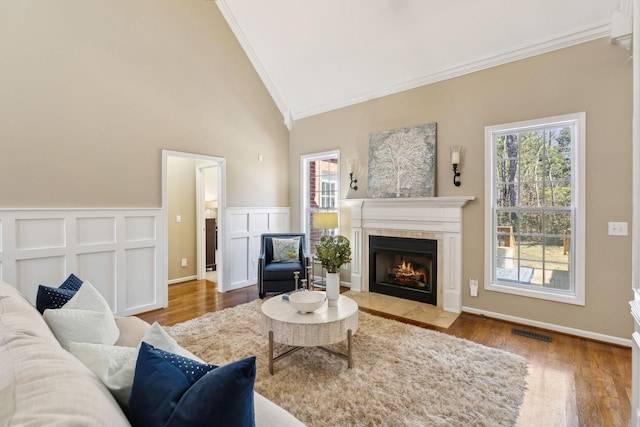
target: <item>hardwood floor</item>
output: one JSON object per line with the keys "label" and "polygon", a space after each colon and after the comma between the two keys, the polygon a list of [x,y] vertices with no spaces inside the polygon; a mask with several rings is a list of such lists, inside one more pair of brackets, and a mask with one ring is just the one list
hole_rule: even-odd
{"label": "hardwood floor", "polygon": [[[531,414],[532,426],[554,426],[623,427],[628,425],[630,420],[631,376],[631,350],[627,348],[488,318],[464,313],[447,329],[432,328],[445,333],[520,355],[530,363],[530,368],[543,382],[529,386],[536,391],[529,394],[534,396],[527,409]],[[214,283],[205,281],[193,281],[169,286],[169,308],[141,314],[137,316],[149,322],[157,321],[163,325],[171,325],[197,317],[207,312],[219,310],[252,301],[258,298],[257,286],[253,286],[230,292],[219,294]],[[552,337],[551,342],[516,335],[511,332],[513,327]],[[550,414],[550,406],[558,413]]]}

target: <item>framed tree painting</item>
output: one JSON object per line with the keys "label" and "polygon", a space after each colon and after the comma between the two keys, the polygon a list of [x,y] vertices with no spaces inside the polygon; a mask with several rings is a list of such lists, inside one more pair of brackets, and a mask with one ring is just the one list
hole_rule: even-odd
{"label": "framed tree painting", "polygon": [[436,123],[421,125],[373,133],[369,137],[368,198],[404,198],[433,197],[435,193],[436,141]]}

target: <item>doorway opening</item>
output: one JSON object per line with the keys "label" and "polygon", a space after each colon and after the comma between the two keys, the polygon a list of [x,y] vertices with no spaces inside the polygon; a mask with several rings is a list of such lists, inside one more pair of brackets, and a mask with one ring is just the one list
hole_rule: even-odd
{"label": "doorway opening", "polygon": [[162,204],[165,222],[165,265],[164,272],[168,285],[195,279],[202,280],[207,279],[207,264],[212,272],[213,267],[206,257],[207,241],[207,219],[215,217],[215,241],[212,246],[217,248],[215,256],[215,279],[218,284],[218,290],[224,292],[225,263],[224,256],[224,212],[226,204],[225,183],[225,159],[205,155],[163,150],[162,163]]}

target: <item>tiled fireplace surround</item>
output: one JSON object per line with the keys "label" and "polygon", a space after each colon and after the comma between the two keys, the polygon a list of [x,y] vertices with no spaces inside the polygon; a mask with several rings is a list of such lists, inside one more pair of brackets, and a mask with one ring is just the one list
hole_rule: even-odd
{"label": "tiled fireplace surround", "polygon": [[438,241],[438,262],[437,295],[438,307],[449,312],[460,313],[462,305],[462,280],[461,276],[462,264],[462,208],[467,202],[476,199],[472,196],[444,197],[397,199],[349,199],[343,200],[351,209],[351,240],[352,244],[351,285],[352,291],[369,292],[369,235],[433,239]]}

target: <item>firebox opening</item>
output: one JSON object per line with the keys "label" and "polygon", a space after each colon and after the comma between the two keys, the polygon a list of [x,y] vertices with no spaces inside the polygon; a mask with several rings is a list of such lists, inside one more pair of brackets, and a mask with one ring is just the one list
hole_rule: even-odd
{"label": "firebox opening", "polygon": [[370,236],[369,241],[369,287],[370,291],[426,303],[437,305],[437,240],[376,236]]}

